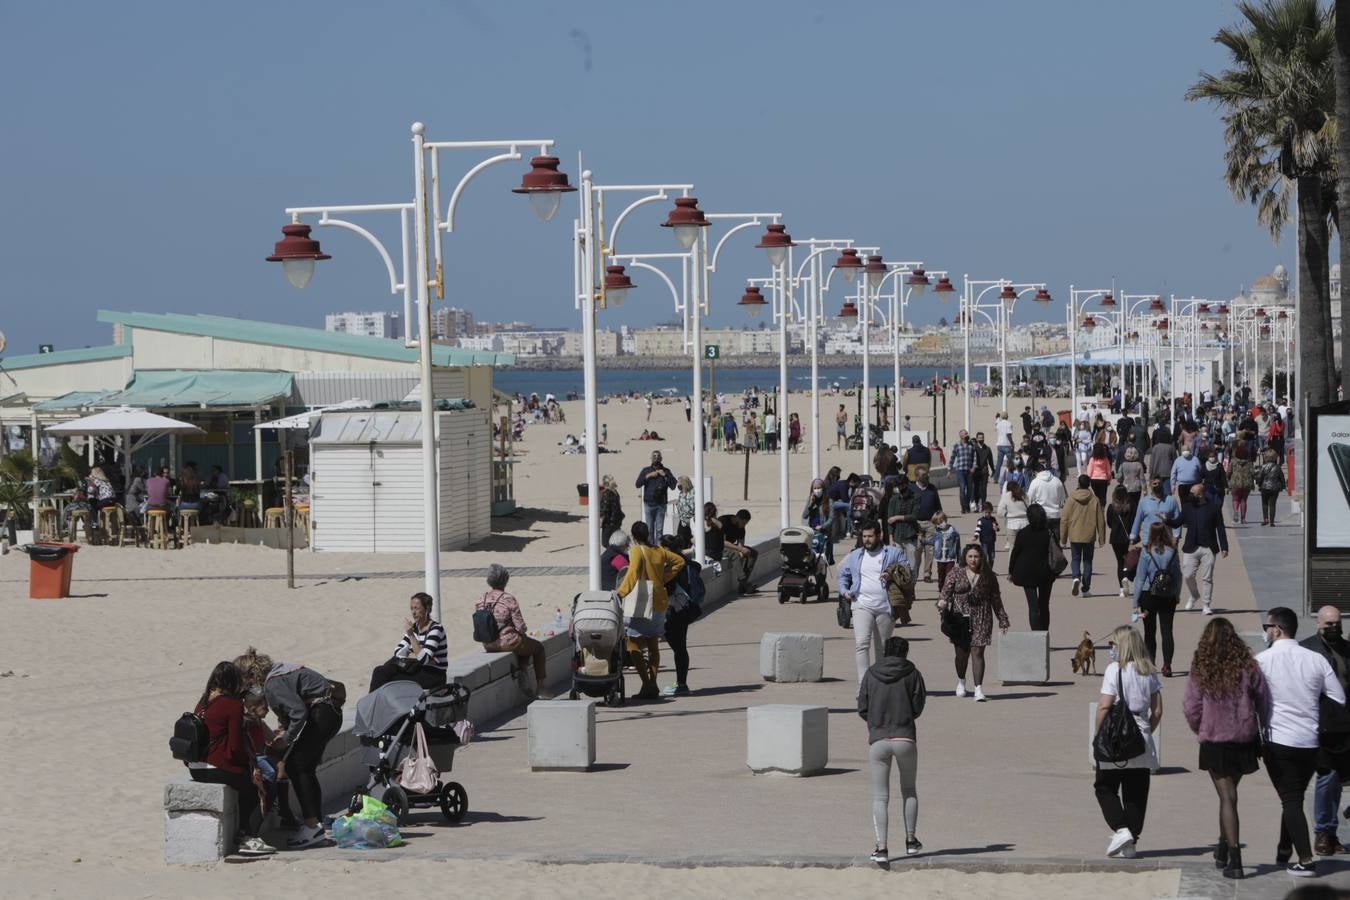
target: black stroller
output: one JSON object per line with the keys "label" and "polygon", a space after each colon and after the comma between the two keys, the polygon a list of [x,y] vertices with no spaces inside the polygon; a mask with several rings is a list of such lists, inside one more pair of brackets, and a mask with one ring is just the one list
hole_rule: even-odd
{"label": "black stroller", "polygon": [[828,540],[827,536],[802,527],[790,527],[780,531],[780,548],[782,560],[782,571],[778,586],[778,601],[784,603],[796,596],[804,603],[813,595],[823,602],[830,598],[828,567],[824,554],[824,541]]}
{"label": "black stroller", "polygon": [[879,525],[882,513],[881,505],[884,494],[884,488],[865,477],[859,487],[854,491],[850,503],[850,513],[849,518],[850,536],[859,537],[864,526]]}
{"label": "black stroller", "polygon": [[368,794],[383,802],[397,819],[413,808],[439,806],[446,820],[459,822],[467,811],[467,792],[459,782],[441,782],[433,792],[423,794],[406,791],[395,779],[403,760],[414,748],[414,726],[420,722],[426,734],[429,752],[440,775],[452,771],[454,754],[460,743],[454,725],[467,717],[467,702],[471,691],[462,685],[454,683],[428,690],[413,681],[392,681],[362,698],[357,704],[353,731],[363,745],[376,748],[378,755],[370,765],[371,779],[353,798],[352,811],[360,809],[362,795]]}

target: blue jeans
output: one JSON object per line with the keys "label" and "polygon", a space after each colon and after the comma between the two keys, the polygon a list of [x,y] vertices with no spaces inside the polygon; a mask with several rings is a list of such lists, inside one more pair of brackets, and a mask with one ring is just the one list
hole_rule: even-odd
{"label": "blue jeans", "polygon": [[997,452],[994,476],[995,481],[999,480],[1005,463],[1010,459],[1012,452],[1012,447],[1008,445],[1000,445],[996,448]]}
{"label": "blue jeans", "polygon": [[663,533],[664,519],[667,505],[663,504],[656,505],[650,504],[644,504],[644,519],[649,531],[651,545],[658,546]]}
{"label": "blue jeans", "polygon": [[959,490],[960,504],[961,507],[960,512],[964,513],[968,511],[973,494],[972,490],[973,486],[972,473],[967,470],[958,470],[954,473],[956,478]]}
{"label": "blue jeans", "polygon": [[831,501],[831,514],[826,527],[827,532],[833,541],[834,530],[836,521],[842,519],[847,523],[851,507],[849,503],[841,501]]}
{"label": "blue jeans", "polygon": [[1317,775],[1315,779],[1314,802],[1314,833],[1327,833],[1337,835],[1337,823],[1342,793],[1342,786],[1337,772],[1333,770],[1325,775]]}
{"label": "blue jeans", "polygon": [[1074,542],[1071,545],[1071,571],[1073,579],[1080,580],[1082,588],[1086,590],[1090,589],[1092,570],[1092,565],[1095,547],[1091,542],[1084,543]]}

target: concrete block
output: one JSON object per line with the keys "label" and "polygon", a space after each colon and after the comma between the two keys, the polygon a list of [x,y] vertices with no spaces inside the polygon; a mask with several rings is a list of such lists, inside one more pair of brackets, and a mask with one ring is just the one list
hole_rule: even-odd
{"label": "concrete block", "polygon": [[748,707],[747,712],[747,765],[756,774],[769,772],[801,776],[815,774],[823,770],[828,761],[828,709],[824,706],[770,704]]}
{"label": "concrete block", "polygon": [[[1093,751],[1093,744],[1096,733],[1096,723],[1097,701],[1089,704],[1087,739],[1087,753],[1089,766],[1095,771],[1097,765]],[[1155,751],[1158,766],[1151,770],[1155,775],[1162,764],[1161,741],[1161,731],[1162,723],[1160,723],[1159,728],[1153,732],[1151,737]]]}
{"label": "concrete block", "polygon": [[1004,684],[1015,683],[1043,683],[1049,680],[1049,633],[1040,631],[1022,632],[1009,632],[999,636],[998,644],[1000,681]]}
{"label": "concrete block", "polygon": [[233,789],[222,784],[202,783],[190,780],[173,781],[164,786],[164,808],[166,812],[204,812],[222,815],[237,809],[237,798]]}
{"label": "concrete block", "polygon": [[588,771],[594,764],[596,727],[595,700],[590,698],[575,700],[536,701],[530,704],[527,711],[528,750],[529,764],[533,771],[563,770],[568,771]]}
{"label": "concrete block", "polygon": [[459,683],[474,691],[486,685],[490,679],[489,653],[477,652],[454,658],[448,661],[447,670],[447,682],[452,683]]}
{"label": "concrete block", "polygon": [[216,862],[234,850],[238,811],[236,791],[223,785],[199,783],[188,780],[166,783],[164,797],[165,819],[165,862],[172,865]]}
{"label": "concrete block", "polygon": [[778,682],[819,682],[823,677],[824,639],[822,635],[806,633],[780,633],[770,632],[763,635],[760,647],[760,673],[764,680]]}
{"label": "concrete block", "polygon": [[509,677],[513,671],[522,667],[522,663],[528,664],[528,660],[521,660],[513,653],[508,652],[504,653],[488,653],[482,654],[487,658],[490,681]]}

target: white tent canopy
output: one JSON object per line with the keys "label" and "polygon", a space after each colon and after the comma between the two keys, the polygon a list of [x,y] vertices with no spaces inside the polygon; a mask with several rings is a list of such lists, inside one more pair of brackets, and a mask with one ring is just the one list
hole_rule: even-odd
{"label": "white tent canopy", "polygon": [[[54,425],[45,429],[47,433],[62,436],[89,436],[123,452],[125,479],[130,482],[131,457],[134,452],[166,435],[200,434],[204,432],[197,426],[153,413],[141,408],[117,407],[80,419]],[[116,440],[119,436],[123,439],[119,448]]]}
{"label": "white tent canopy", "polygon": [[304,412],[272,421],[256,424],[254,429],[274,429],[281,430],[308,429],[313,418],[326,411],[365,408],[370,405],[367,401],[359,399],[351,399],[338,404],[313,408]]}

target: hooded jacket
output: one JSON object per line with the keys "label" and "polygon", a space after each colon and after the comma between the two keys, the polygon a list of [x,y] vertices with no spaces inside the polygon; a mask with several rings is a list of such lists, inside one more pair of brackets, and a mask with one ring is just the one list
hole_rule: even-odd
{"label": "hooded jacket", "polygon": [[1047,470],[1041,470],[1032,481],[1026,492],[1028,505],[1038,503],[1042,506],[1048,519],[1055,520],[1061,517],[1062,508],[1066,498],[1066,491],[1062,482]]}
{"label": "hooded jacket", "polygon": [[1062,542],[1075,543],[1095,543],[1098,547],[1105,543],[1105,521],[1100,502],[1092,490],[1085,488],[1078,488],[1072,492],[1064,505],[1060,521],[1060,537]]}
{"label": "hooded jacket", "polygon": [[926,688],[922,675],[908,659],[888,655],[869,668],[865,674],[858,692],[858,715],[868,723],[868,743],[893,738],[916,739],[915,720],[922,714],[926,700]]}

